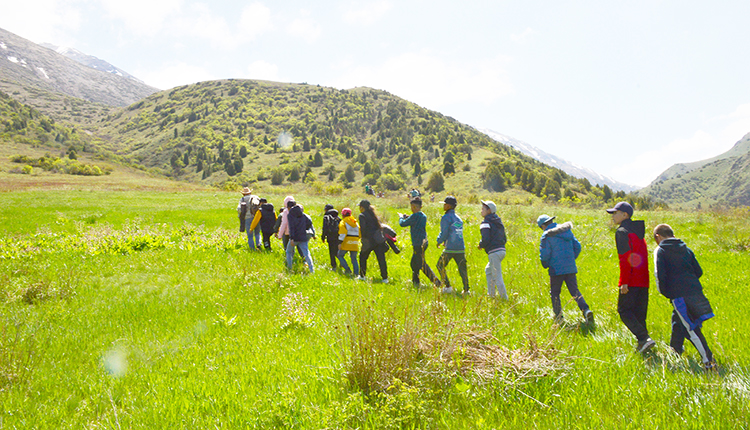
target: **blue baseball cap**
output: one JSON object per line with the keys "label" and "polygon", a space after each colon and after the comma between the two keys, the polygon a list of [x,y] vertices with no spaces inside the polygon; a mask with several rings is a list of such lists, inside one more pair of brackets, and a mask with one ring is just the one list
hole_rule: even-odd
{"label": "blue baseball cap", "polygon": [[619,210],[620,211],[627,213],[631,216],[633,215],[634,210],[632,206],[628,202],[622,201],[616,204],[613,208],[607,209],[605,211],[611,214],[614,213]]}

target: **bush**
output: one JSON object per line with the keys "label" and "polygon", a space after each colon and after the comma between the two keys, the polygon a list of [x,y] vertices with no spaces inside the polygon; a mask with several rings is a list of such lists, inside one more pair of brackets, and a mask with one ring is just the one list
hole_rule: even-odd
{"label": "bush", "polygon": [[404,181],[400,178],[392,174],[387,174],[380,177],[378,181],[378,185],[380,189],[395,190],[399,190],[404,188]]}
{"label": "bush", "polygon": [[284,172],[279,169],[275,169],[277,170],[274,170],[271,176],[271,184],[274,185],[280,185],[283,183],[284,177]]}
{"label": "bush", "polygon": [[444,179],[443,175],[439,172],[434,172],[430,177],[426,185],[426,189],[430,190],[433,192],[439,192],[444,190]]}

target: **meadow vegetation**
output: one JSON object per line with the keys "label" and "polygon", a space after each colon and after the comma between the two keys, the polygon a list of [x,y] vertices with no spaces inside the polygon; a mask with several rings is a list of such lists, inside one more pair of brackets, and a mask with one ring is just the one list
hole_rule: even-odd
{"label": "meadow vegetation", "polygon": [[[372,262],[366,283],[327,270],[327,250],[319,240],[310,245],[317,270],[311,275],[301,267],[286,271],[278,240],[270,253],[250,252],[236,222],[237,193],[195,190],[176,192],[90,190],[20,191],[0,193],[0,428],[730,428],[748,428],[750,381],[745,286],[750,283],[748,208],[714,212],[638,211],[649,227],[666,221],[694,250],[704,269],[703,285],[718,317],[706,322],[704,331],[721,367],[717,373],[702,372],[698,354],[689,346],[684,357],[674,357],[668,349],[670,307],[652,288],[648,323],[658,348],[648,357],[634,353],[634,340],[617,316],[615,283],[618,277],[613,225],[603,210],[552,206],[539,200],[511,201],[498,207],[509,237],[503,268],[510,301],[496,301],[485,297],[485,254],[474,247],[479,239],[479,205],[460,195],[458,213],[464,220],[472,297],[466,299],[429,289],[415,289],[410,282],[408,231],[400,231],[401,255],[387,254],[391,284],[381,284]],[[596,326],[584,325],[573,301],[564,302],[566,326],[553,325],[546,272],[538,263],[539,230],[533,221],[543,212],[571,221],[584,250],[578,261],[580,287],[596,314]],[[333,196],[309,192],[295,194],[320,229],[324,203],[355,208],[359,196],[345,191]],[[425,206],[431,243],[426,260],[433,265],[440,254],[434,245],[442,209],[437,202]],[[397,212],[407,212],[407,200],[395,194],[386,199],[372,199],[387,221],[394,226]],[[264,195],[277,206],[287,189]],[[453,265],[447,271],[455,283],[459,276]]]}

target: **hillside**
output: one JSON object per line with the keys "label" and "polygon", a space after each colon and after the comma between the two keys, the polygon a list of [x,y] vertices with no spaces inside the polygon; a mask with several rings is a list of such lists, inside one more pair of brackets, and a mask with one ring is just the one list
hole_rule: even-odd
{"label": "hillside", "polygon": [[[443,177],[452,189],[470,192],[486,189],[501,191],[513,187],[554,199],[599,199],[611,191],[594,187],[585,179],[580,180],[497,142],[475,129],[382,91],[365,88],[341,90],[310,85],[241,80],[223,80],[196,84],[154,94],[131,106],[112,113],[91,130],[102,140],[104,148],[131,162],[180,180],[208,183],[234,182],[239,183],[262,182],[276,184],[303,182],[319,187],[364,185],[367,181],[383,191],[428,186],[432,176]],[[431,190],[440,191],[444,187],[432,185]]]}
{"label": "hillside", "polygon": [[729,151],[712,158],[692,163],[677,164],[669,168],[647,187],[639,191],[639,195],[661,200],[671,204],[681,204],[687,206],[694,206],[719,203],[731,205],[750,205],[750,132],[734,145]]}
{"label": "hillside", "polygon": [[62,94],[109,106],[127,106],[157,91],[156,89],[135,80],[87,67],[54,51],[17,36],[0,28],[0,89],[20,100],[42,111],[48,101],[33,93],[41,91],[56,94]]}

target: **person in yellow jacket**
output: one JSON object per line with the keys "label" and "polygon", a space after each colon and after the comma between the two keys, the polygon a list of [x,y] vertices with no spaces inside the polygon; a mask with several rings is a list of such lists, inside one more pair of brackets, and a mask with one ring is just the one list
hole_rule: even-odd
{"label": "person in yellow jacket", "polygon": [[[344,217],[339,224],[339,233],[338,237],[339,245],[339,249],[337,257],[342,267],[347,275],[355,274],[359,274],[358,257],[359,245],[361,234],[356,218],[352,216],[352,212],[350,208],[343,208],[340,214]],[[344,258],[347,252],[349,253],[353,269],[353,273]]]}

